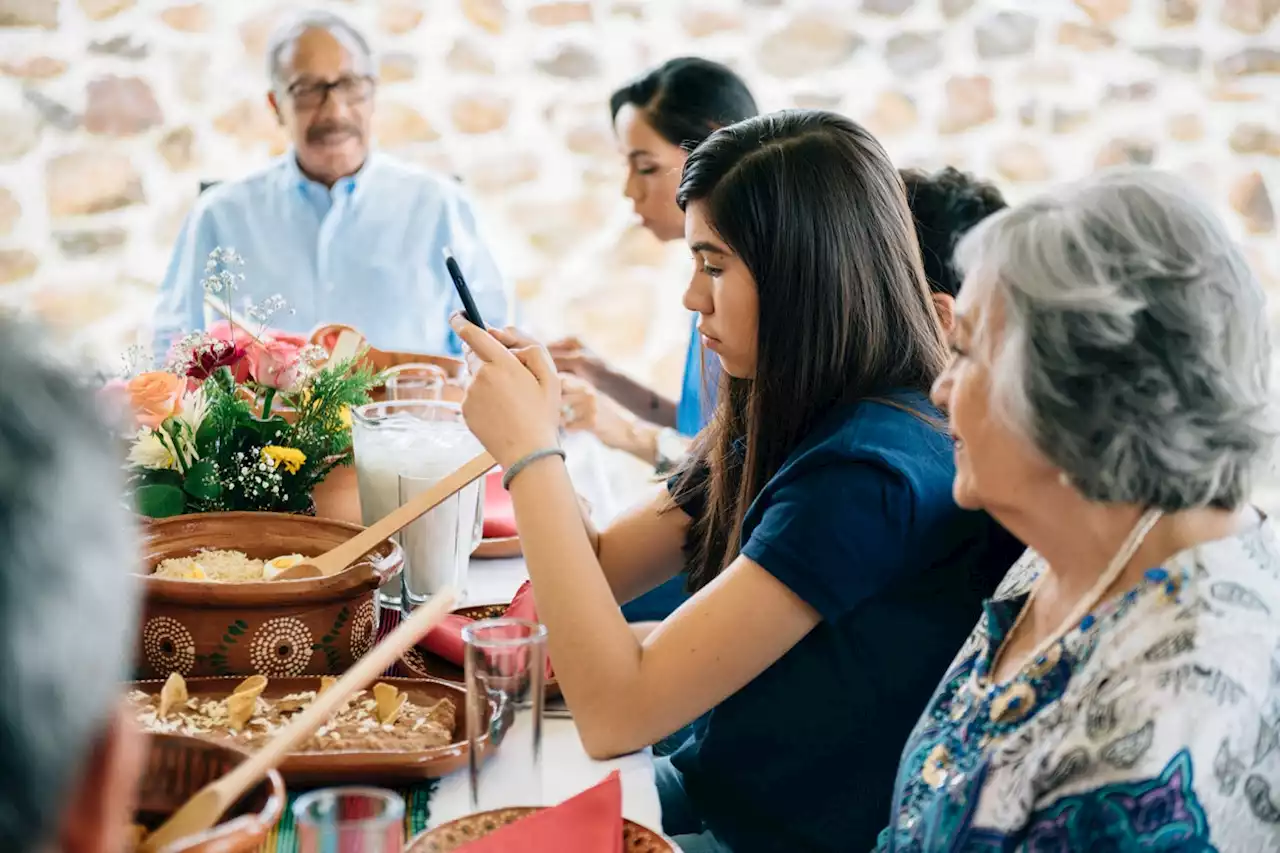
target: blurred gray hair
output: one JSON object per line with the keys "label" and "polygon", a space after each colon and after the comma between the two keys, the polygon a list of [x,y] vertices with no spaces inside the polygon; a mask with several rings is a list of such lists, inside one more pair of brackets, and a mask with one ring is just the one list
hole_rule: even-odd
{"label": "blurred gray hair", "polygon": [[131,517],[122,504],[120,461],[92,395],[45,354],[36,330],[0,318],[0,768],[0,850],[16,853],[47,849],[86,761],[114,718],[130,667],[137,614],[136,588],[130,576],[139,556]]}
{"label": "blurred gray hair", "polygon": [[372,52],[366,39],[358,30],[343,18],[333,13],[321,10],[313,10],[291,16],[273,32],[266,53],[267,69],[272,88],[279,94],[283,92],[288,83],[285,75],[287,64],[291,61],[297,41],[307,32],[313,30],[323,30],[329,33],[356,58],[357,64],[364,66],[364,73],[374,74],[374,66]]}
{"label": "blurred gray hair", "polygon": [[1270,347],[1264,291],[1218,218],[1181,180],[1157,171],[1126,169],[1102,173],[990,218],[965,237],[957,249],[957,264],[981,281],[993,281],[1005,308],[1005,333],[991,361],[993,402],[1089,500],[1130,503],[1171,511],[1209,505],[1233,509],[1248,499],[1254,472],[1267,462],[1275,432],[1270,401]]}

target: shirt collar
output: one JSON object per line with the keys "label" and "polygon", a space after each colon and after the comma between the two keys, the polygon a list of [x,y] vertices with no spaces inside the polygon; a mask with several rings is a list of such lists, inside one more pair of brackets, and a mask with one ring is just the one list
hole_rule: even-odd
{"label": "shirt collar", "polygon": [[360,169],[352,175],[339,179],[330,189],[306,176],[301,170],[297,162],[296,149],[290,148],[283,157],[285,183],[287,188],[310,198],[320,195],[326,196],[331,200],[336,200],[341,193],[350,196],[353,202],[361,193],[362,188],[370,182],[370,176],[377,168],[379,156],[371,149]]}

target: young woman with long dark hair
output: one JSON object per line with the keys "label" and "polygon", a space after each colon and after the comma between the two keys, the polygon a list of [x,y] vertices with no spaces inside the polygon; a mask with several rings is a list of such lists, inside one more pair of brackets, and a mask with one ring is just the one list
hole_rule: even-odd
{"label": "young woman with long dark hair", "polygon": [[[487,333],[456,317],[453,324],[480,363],[463,409],[470,426],[507,471],[523,546],[555,670],[588,752],[604,757],[639,749],[698,719],[691,736],[675,754],[656,763],[666,829],[688,853],[868,849],[884,821],[900,748],[934,684],[980,612],[980,602],[1021,549],[983,514],[963,512],[952,501],[952,441],[927,392],[947,361],[900,179],[879,143],[858,125],[828,112],[796,111],[763,116],[719,130],[688,158],[679,192],[695,267],[684,299],[726,374],[714,419],[666,490],[599,533],[585,526],[556,444],[560,399],[557,373],[548,352],[503,332]],[[686,569],[694,595],[644,638],[627,626],[617,606]]]}

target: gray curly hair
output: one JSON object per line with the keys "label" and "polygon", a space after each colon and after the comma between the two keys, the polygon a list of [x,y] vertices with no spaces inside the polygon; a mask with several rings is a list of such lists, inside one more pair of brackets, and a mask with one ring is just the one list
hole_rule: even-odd
{"label": "gray curly hair", "polygon": [[48,849],[69,796],[95,745],[113,720],[132,659],[139,591],[131,573],[140,562],[134,519],[122,504],[121,458],[92,395],[68,372],[56,365],[44,331],[0,317],[0,686],[0,851],[22,853]]}
{"label": "gray curly hair", "polygon": [[957,248],[956,262],[965,272],[993,282],[1005,309],[1005,336],[991,356],[992,402],[1089,500],[1122,502],[1173,511],[1205,506],[1235,508],[1248,499],[1254,471],[1267,462],[1274,434],[1270,394],[1270,347],[1263,290],[1216,215],[1181,180],[1159,171],[1124,169],[1102,173],[991,217],[968,235]]}

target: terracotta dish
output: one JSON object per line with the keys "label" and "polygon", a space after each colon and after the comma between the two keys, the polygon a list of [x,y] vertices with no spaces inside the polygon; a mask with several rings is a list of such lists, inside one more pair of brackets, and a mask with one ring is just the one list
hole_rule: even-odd
{"label": "terracotta dish", "polygon": [[[141,777],[135,821],[151,829],[157,827],[202,787],[220,777],[245,759],[246,754],[238,749],[192,737],[153,734],[148,736],[147,767]],[[166,853],[253,853],[260,849],[270,831],[280,819],[286,800],[285,786],[280,774],[272,770],[265,779],[227,813],[223,822],[211,830],[182,840],[166,848]]]}
{"label": "terracotta dish", "polygon": [[[461,685],[465,682],[463,668],[418,647],[411,650],[402,657],[401,665],[413,678],[429,678],[440,679]],[[508,605],[503,604],[464,607],[454,610],[452,614],[465,616],[474,620],[499,618],[503,615]],[[561,692],[556,680],[552,678],[544,682],[545,697],[559,697]]]}
{"label": "terracotta dish", "polygon": [[[374,590],[403,566],[403,553],[397,544],[387,539],[360,561],[332,577],[305,580],[229,583],[144,577],[145,606],[136,655],[137,677],[163,679],[176,670],[185,677],[263,674],[271,678],[342,673],[371,646],[375,625]],[[265,559],[293,553],[316,557],[360,531],[360,526],[335,520],[286,514],[237,512],[186,515],[144,522],[144,560],[148,574],[163,559],[193,555],[202,549],[240,550],[252,558]]]}
{"label": "terracotta dish", "polygon": [[[450,853],[509,824],[540,810],[532,807],[522,807],[487,811],[461,818],[422,833],[410,841],[405,853]],[[623,833],[623,849],[629,853],[678,853],[675,845],[660,834],[628,820],[624,820]]]}
{"label": "terracotta dish", "polygon": [[[291,786],[300,787],[334,784],[366,784],[390,786],[444,776],[466,767],[470,745],[466,737],[465,706],[466,692],[458,685],[434,679],[379,678],[379,682],[395,686],[415,705],[430,706],[443,697],[451,700],[457,709],[452,743],[447,746],[419,751],[389,749],[357,751],[294,752],[280,765],[279,771]],[[320,689],[319,677],[270,678],[261,697],[275,701],[289,695]],[[225,698],[237,684],[237,678],[193,678],[186,681],[190,698],[219,700]],[[126,692],[139,690],[151,695],[158,694],[164,684],[155,680],[132,682],[126,686]],[[213,743],[222,743],[218,733],[198,736]],[[488,737],[481,743],[488,754]]]}
{"label": "terracotta dish", "polygon": [[518,536],[484,539],[472,554],[473,558],[480,559],[503,559],[520,557],[522,553],[520,541]]}
{"label": "terracotta dish", "polygon": [[[382,371],[405,364],[424,363],[440,367],[446,375],[445,399],[461,400],[461,393],[457,383],[466,373],[465,362],[457,358],[417,353],[379,350],[368,344],[362,333],[352,327],[341,324],[325,324],[314,329],[309,337],[311,343],[330,351],[343,331],[355,332],[368,347],[366,359],[375,370]],[[385,389],[380,387],[374,390],[372,395],[376,401],[385,398]]]}

